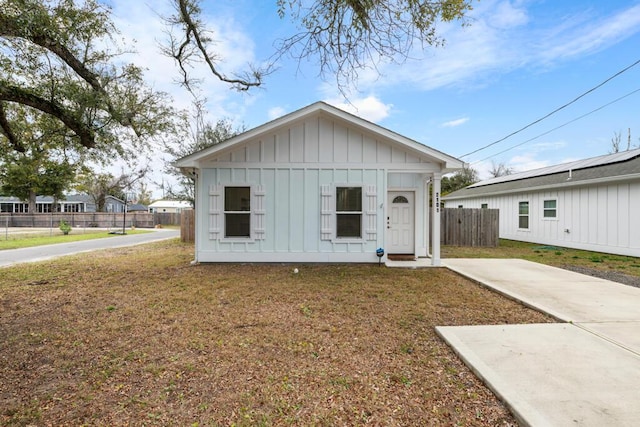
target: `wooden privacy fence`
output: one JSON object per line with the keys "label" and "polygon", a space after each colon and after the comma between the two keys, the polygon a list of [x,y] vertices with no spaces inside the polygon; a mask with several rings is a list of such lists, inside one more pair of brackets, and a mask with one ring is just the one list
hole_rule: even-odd
{"label": "wooden privacy fence", "polygon": [[195,210],[186,210],[182,211],[181,216],[181,234],[180,232],[182,242],[191,243],[195,243]]}
{"label": "wooden privacy fence", "polygon": [[157,224],[168,225],[176,225],[180,224],[180,214],[166,213],[128,212],[124,215],[123,213],[106,213],[99,212],[95,213],[40,213],[32,214],[4,213],[0,214],[0,227],[22,227],[57,228],[61,221],[65,221],[73,227],[90,228],[88,227],[107,228],[128,228],[132,227],[145,228],[154,228]]}
{"label": "wooden privacy fence", "polygon": [[499,243],[499,209],[444,208],[441,212],[441,243],[444,245],[497,247]]}

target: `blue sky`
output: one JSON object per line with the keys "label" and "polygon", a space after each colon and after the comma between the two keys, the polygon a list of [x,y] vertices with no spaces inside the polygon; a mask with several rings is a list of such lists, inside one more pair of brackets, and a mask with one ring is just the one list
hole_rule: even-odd
{"label": "blue sky", "polygon": [[[210,119],[226,118],[250,128],[319,100],[328,102],[422,143],[458,157],[498,140],[560,107],[640,59],[640,1],[562,0],[484,0],[473,3],[474,9],[469,15],[469,26],[463,28],[454,22],[437,26],[446,43],[444,47],[414,52],[415,59],[401,65],[381,64],[381,75],[368,71],[362,72],[356,86],[349,91],[349,104],[340,94],[332,77],[319,78],[317,65],[312,62],[299,63],[286,58],[279,62],[277,71],[266,78],[264,87],[243,94],[233,91],[201,70],[193,71],[204,78],[203,94],[208,100]],[[522,132],[478,153],[461,158],[479,171],[481,178],[486,178],[492,160],[520,171],[606,154],[610,151],[614,132],[621,132],[625,146],[629,127],[633,145],[640,145],[640,91],[557,130],[550,131],[640,88],[640,63],[563,110]],[[261,63],[274,52],[273,42],[296,31],[287,18],[283,20],[277,17],[275,1],[225,0],[220,1],[204,0],[203,4],[206,20],[217,43],[223,71],[242,70],[248,62]],[[163,24],[157,15],[171,13],[168,0],[149,0],[145,3],[126,0],[112,0],[114,19],[125,39],[135,39],[138,52],[132,59],[148,69],[147,78],[154,88],[172,93],[178,107],[189,107],[190,96],[172,82],[178,75],[173,63],[158,53],[158,44],[163,38]]]}

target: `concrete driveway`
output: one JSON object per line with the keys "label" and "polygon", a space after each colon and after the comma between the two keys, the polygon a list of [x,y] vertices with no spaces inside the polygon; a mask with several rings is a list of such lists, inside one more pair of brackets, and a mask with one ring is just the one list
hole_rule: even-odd
{"label": "concrete driveway", "polygon": [[164,229],[150,229],[151,233],[121,235],[105,238],[73,242],[48,245],[17,249],[5,250],[0,251],[0,267],[5,267],[20,263],[41,261],[67,255],[104,249],[138,245],[168,239],[175,238],[180,236],[180,230]]}
{"label": "concrete driveway", "polygon": [[518,259],[447,259],[442,263],[452,270],[507,296],[555,317],[559,323],[531,325],[514,325],[437,327],[437,332],[478,376],[504,401],[522,425],[541,426],[636,426],[640,419],[640,289],[552,267]]}

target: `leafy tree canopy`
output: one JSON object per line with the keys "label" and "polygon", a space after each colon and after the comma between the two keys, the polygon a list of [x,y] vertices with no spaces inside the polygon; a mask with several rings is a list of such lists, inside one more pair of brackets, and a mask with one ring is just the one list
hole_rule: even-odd
{"label": "leafy tree canopy", "polygon": [[450,176],[444,176],[441,181],[441,192],[443,196],[473,184],[479,181],[479,176],[477,170],[469,166],[457,171]]}
{"label": "leafy tree canopy", "polygon": [[30,213],[35,211],[37,195],[51,196],[57,199],[62,198],[64,193],[71,185],[74,179],[77,166],[82,155],[65,149],[65,142],[70,132],[57,120],[49,116],[18,105],[9,105],[4,109],[5,117],[9,118],[13,124],[12,129],[13,137],[20,142],[24,150],[20,151],[12,150],[8,139],[0,137],[0,180],[3,193],[18,197],[22,200],[28,201]]}
{"label": "leafy tree canopy", "polygon": [[140,186],[142,181],[149,171],[145,168],[130,172],[122,172],[116,176],[110,173],[97,173],[85,167],[78,176],[77,181],[74,187],[76,191],[91,196],[96,206],[96,211],[103,212],[107,196],[113,196],[123,200],[127,200],[127,193],[131,192],[136,186]]}
{"label": "leafy tree canopy", "polygon": [[70,133],[68,148],[91,148],[96,158],[105,160],[105,155],[126,157],[136,151],[152,136],[168,129],[171,110],[166,95],[152,90],[144,84],[142,69],[131,64],[122,63],[118,58],[123,52],[114,42],[117,31],[110,20],[109,9],[93,0],[77,2],[73,0],[0,0],[0,133],[15,151],[24,152],[28,149],[16,133],[16,125],[9,112],[11,105],[21,105],[56,118]]}

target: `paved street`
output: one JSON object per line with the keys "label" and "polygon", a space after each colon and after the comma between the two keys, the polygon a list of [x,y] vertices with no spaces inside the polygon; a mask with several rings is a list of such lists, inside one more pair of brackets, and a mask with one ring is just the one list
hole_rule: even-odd
{"label": "paved street", "polygon": [[112,248],[131,246],[179,237],[181,231],[169,229],[153,229],[150,233],[121,235],[105,238],[33,247],[0,251],[0,267],[5,267],[20,263],[41,261],[66,255]]}

